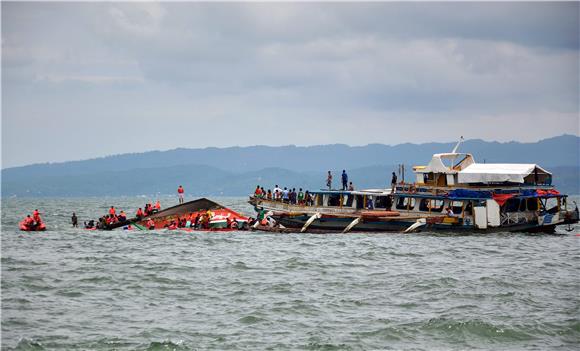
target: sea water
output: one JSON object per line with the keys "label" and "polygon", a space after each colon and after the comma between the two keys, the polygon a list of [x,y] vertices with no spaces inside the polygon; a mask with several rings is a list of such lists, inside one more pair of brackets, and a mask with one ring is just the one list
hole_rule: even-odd
{"label": "sea water", "polygon": [[[147,197],[125,198],[41,199],[2,199],[2,350],[551,350],[577,350],[580,342],[580,245],[579,226],[558,229],[558,235],[538,235],[506,233],[480,235],[420,234],[275,234],[246,232],[206,233],[171,231],[89,231],[71,228],[70,215],[75,211],[81,222],[104,214],[111,205],[131,213],[145,204]],[[18,221],[38,207],[49,229],[45,233],[18,232]],[[247,214],[253,213],[245,198],[215,198],[220,203]],[[162,198],[162,206],[175,205],[177,198]]]}

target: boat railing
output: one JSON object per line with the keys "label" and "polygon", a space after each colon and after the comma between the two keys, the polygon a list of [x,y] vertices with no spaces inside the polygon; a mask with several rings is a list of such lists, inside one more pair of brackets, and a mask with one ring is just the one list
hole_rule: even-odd
{"label": "boat railing", "polygon": [[533,221],[535,218],[535,212],[506,212],[500,214],[501,225],[504,226],[527,223]]}

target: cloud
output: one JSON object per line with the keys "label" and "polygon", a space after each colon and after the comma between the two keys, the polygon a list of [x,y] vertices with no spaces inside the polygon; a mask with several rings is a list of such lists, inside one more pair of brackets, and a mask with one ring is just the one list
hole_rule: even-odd
{"label": "cloud", "polygon": [[[161,148],[265,144],[295,144],[396,142],[456,139],[458,135],[497,140],[535,140],[552,135],[578,131],[579,89],[579,3],[120,3],[2,3],[3,166],[41,161],[75,159],[91,156]],[[32,123],[36,126],[26,144],[16,137]],[[86,124],[92,126],[88,137],[77,137]],[[139,127],[139,133],[127,133],[127,126]]]}

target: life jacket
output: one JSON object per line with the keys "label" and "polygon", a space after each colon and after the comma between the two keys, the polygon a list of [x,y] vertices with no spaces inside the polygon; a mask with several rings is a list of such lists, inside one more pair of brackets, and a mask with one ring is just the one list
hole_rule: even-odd
{"label": "life jacket", "polygon": [[184,191],[183,187],[179,187],[177,191],[179,191],[177,192],[181,194],[185,192]]}
{"label": "life jacket", "polygon": [[160,203],[158,200],[155,205],[155,207],[158,211],[159,210],[161,206],[160,207]]}
{"label": "life jacket", "polygon": [[38,210],[34,210],[33,213],[33,217],[35,217],[39,216],[39,211]]}
{"label": "life jacket", "polygon": [[28,226],[32,225],[34,222],[34,220],[30,217],[26,217],[25,221],[24,219],[24,224]]}
{"label": "life jacket", "polygon": [[116,210],[114,208],[110,208],[109,210],[109,214],[114,215],[116,214]]}
{"label": "life jacket", "polygon": [[140,209],[138,209],[136,215],[138,217],[142,217],[143,215],[143,211]]}

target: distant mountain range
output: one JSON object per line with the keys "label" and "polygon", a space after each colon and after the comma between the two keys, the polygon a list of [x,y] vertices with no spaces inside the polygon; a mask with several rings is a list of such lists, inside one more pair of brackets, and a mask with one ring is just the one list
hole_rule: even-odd
{"label": "distant mountain range", "polygon": [[[163,152],[155,151],[136,154],[126,154],[80,161],[40,164],[2,169],[2,196],[83,196],[172,194],[181,183],[191,195],[244,195],[249,193],[259,184],[271,189],[275,185],[318,189],[323,188],[326,170],[333,170],[337,180],[343,168],[358,188],[385,187],[390,180],[390,172],[396,169],[396,165],[402,163],[407,165],[426,164],[434,153],[450,152],[456,143],[439,143],[406,144],[392,146],[377,144],[355,147],[340,144],[304,147],[289,146],[275,147],[263,146],[195,149],[177,149]],[[509,142],[505,143],[468,140],[461,145],[460,151],[472,153],[477,162],[498,163],[537,163],[553,172],[555,183],[562,191],[573,194],[579,194],[579,155],[580,137],[564,135],[531,143]]]}

